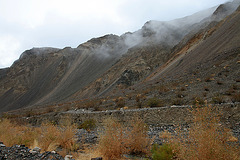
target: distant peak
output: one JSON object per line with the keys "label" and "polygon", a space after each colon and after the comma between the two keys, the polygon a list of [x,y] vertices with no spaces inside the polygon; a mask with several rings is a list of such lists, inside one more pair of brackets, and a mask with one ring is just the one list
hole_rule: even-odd
{"label": "distant peak", "polygon": [[240,0],[235,0],[231,2],[228,2],[224,4],[219,5],[213,14],[215,16],[228,15],[235,11],[239,6],[240,4]]}
{"label": "distant peak", "polygon": [[223,4],[219,5],[217,9],[214,11],[213,15],[217,15],[222,14],[228,11],[227,7]]}
{"label": "distant peak", "polygon": [[39,48],[33,47],[32,49],[28,50],[25,51],[21,54],[20,59],[25,57],[26,56],[35,55],[46,54],[59,51],[61,49],[49,47],[45,47]]}
{"label": "distant peak", "polygon": [[102,45],[102,44],[107,42],[110,41],[114,41],[120,38],[119,37],[119,36],[112,34],[108,34],[97,38],[93,38],[84,43],[79,45],[77,48],[83,47],[84,48],[89,48],[89,47],[91,48],[93,44],[96,45]]}

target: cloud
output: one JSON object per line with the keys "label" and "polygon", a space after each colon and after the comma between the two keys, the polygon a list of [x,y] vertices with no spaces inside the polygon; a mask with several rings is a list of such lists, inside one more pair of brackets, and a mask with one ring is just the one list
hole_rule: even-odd
{"label": "cloud", "polygon": [[[80,44],[94,37],[97,37],[112,33],[120,35],[128,31],[132,32],[141,28],[146,21],[153,20],[170,20],[188,15],[203,9],[211,7],[220,3],[226,2],[226,0],[181,0],[183,1],[175,0],[170,1],[156,0],[75,0],[9,0],[0,0],[0,42],[4,42],[1,46],[0,57],[6,57],[5,60],[1,58],[1,67],[6,66],[4,67],[10,66],[17,57],[25,50],[34,47],[56,47],[63,48],[66,46],[76,47]],[[7,41],[16,42],[15,44],[6,43]]]}
{"label": "cloud", "polygon": [[11,36],[4,36],[0,37],[0,68],[7,66],[17,59],[18,58],[18,54],[15,53],[18,52],[19,52],[20,46],[20,42],[18,40]]}

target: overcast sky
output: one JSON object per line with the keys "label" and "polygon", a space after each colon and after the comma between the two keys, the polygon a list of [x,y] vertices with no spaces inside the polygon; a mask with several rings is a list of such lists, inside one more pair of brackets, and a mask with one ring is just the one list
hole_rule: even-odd
{"label": "overcast sky", "polygon": [[14,61],[18,59],[21,53],[25,50],[35,47],[52,47],[63,48],[67,46],[75,48],[80,44],[94,37],[98,37],[109,33],[120,35],[126,32],[140,29],[145,22],[151,20],[155,20],[166,21],[186,16],[194,13],[217,5],[225,2],[228,0],[0,0],[0,68],[9,67]]}

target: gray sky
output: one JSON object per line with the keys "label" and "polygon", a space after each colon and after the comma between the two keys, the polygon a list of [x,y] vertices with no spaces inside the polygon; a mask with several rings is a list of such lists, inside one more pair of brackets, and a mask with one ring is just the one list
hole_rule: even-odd
{"label": "gray sky", "polygon": [[17,60],[22,52],[33,47],[52,47],[63,48],[67,46],[75,48],[80,44],[94,37],[98,37],[109,33],[120,35],[126,32],[140,29],[145,22],[151,20],[156,20],[165,21],[183,17],[194,13],[217,5],[225,2],[228,0],[0,0],[0,68],[8,67],[16,60]]}

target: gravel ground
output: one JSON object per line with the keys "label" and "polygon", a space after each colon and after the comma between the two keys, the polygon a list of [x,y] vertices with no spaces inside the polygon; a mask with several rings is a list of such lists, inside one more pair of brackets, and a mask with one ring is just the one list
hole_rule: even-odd
{"label": "gravel ground", "polygon": [[[24,146],[25,145],[15,145],[11,147],[6,147],[1,141],[0,144],[0,160],[64,160],[64,158],[55,152],[46,152],[40,153],[40,151],[38,148],[30,149],[29,148]],[[94,145],[99,139],[102,129],[96,129],[93,131],[87,131],[84,129],[79,129],[77,132],[77,137],[79,142],[82,143]],[[154,139],[153,143],[161,144],[163,143],[163,139],[159,138],[159,134],[162,132],[166,130],[170,132],[170,133],[174,133],[174,132],[177,127],[172,125],[170,125],[154,126],[150,125],[149,128],[148,132],[147,132],[149,137]],[[236,136],[239,140],[240,138],[240,127],[235,127],[232,129],[234,136]],[[187,124],[182,126],[182,130],[187,130],[188,126]]]}
{"label": "gravel ground", "polygon": [[40,150],[37,148],[32,149],[32,150],[27,147],[26,147],[23,145],[15,145],[11,147],[7,147],[2,143],[0,141],[0,160],[64,160],[64,158],[58,154],[54,152],[48,152],[40,153]]}
{"label": "gravel ground", "polygon": [[[177,126],[171,125],[154,126],[150,125],[147,133],[150,138],[154,138],[154,139],[153,143],[162,144],[164,140],[159,137],[160,133],[164,132],[166,130],[171,133],[174,134],[175,130],[176,128],[177,130]],[[102,129],[96,129],[93,131],[87,131],[83,129],[79,129],[77,132],[78,141],[90,144],[94,144],[98,141],[100,136],[98,136],[102,133]],[[238,140],[240,140],[240,131],[240,127],[236,126],[237,127],[232,128],[233,135],[238,138]],[[181,129],[186,131],[189,127],[187,124],[181,126]],[[240,146],[240,141],[239,141],[238,142]]]}

